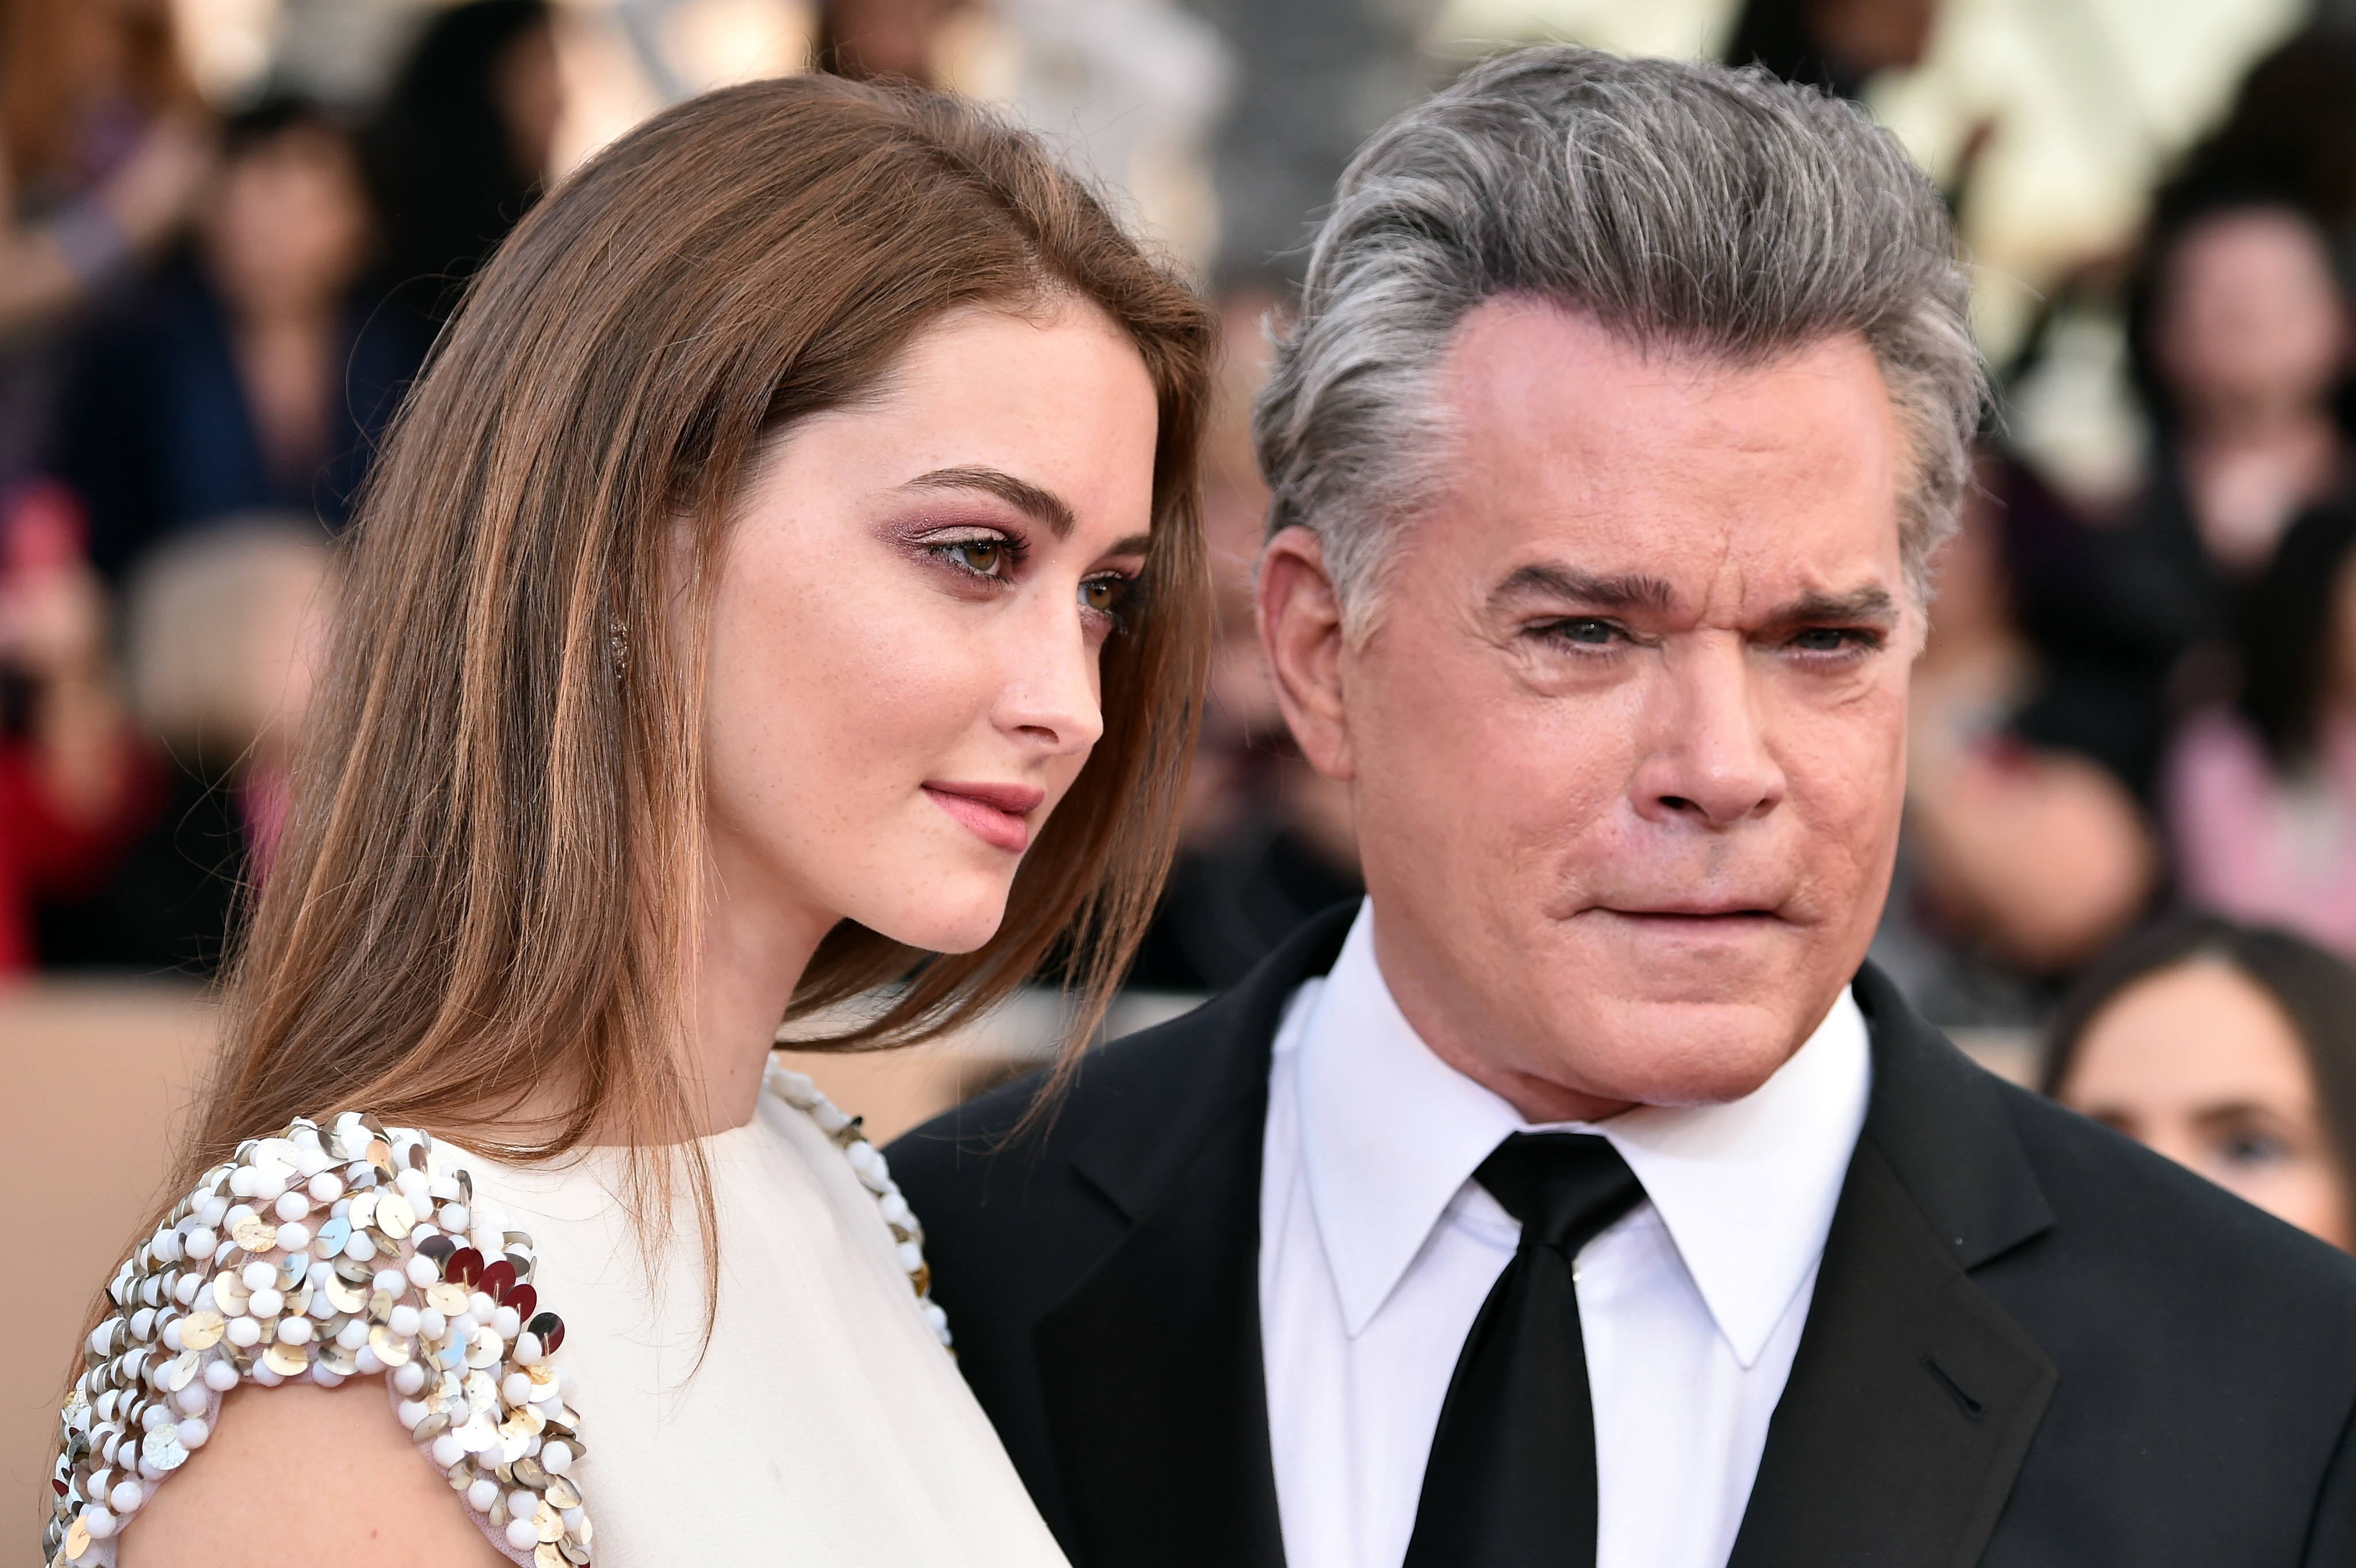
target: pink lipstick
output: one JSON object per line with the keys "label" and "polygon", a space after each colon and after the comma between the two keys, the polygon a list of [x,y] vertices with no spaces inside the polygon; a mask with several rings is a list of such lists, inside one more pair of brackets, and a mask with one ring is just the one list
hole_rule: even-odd
{"label": "pink lipstick", "polygon": [[928,780],[922,789],[945,812],[993,847],[1018,854],[1026,849],[1030,841],[1030,827],[1025,818],[1044,800],[1045,790],[1033,786]]}

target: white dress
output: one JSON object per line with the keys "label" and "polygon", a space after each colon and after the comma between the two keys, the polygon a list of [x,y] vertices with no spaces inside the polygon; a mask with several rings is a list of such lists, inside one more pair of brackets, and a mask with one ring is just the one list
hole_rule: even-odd
{"label": "white dress", "polygon": [[623,1157],[605,1149],[557,1168],[515,1166],[348,1113],[327,1127],[300,1122],[209,1175],[109,1287],[121,1313],[91,1335],[86,1375],[62,1413],[66,1444],[43,1561],[106,1565],[145,1500],[201,1446],[226,1388],[308,1376],[327,1383],[384,1369],[394,1410],[494,1543],[518,1563],[644,1568],[690,1562],[1062,1568],[1065,1562],[943,1343],[917,1246],[921,1234],[875,1153],[802,1076],[773,1067],[751,1122],[704,1140],[722,1241],[717,1314],[704,1340],[704,1277],[691,1211],[650,1275],[617,1191]]}

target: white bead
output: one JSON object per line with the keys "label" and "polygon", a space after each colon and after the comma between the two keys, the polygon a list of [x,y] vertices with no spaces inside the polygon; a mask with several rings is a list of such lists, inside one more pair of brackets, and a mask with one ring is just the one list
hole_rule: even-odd
{"label": "white bead", "polygon": [[357,1351],[368,1343],[369,1324],[362,1316],[355,1316],[337,1334],[336,1342],[346,1350]]}
{"label": "white bead", "polygon": [[429,1194],[437,1202],[456,1200],[460,1195],[460,1190],[454,1177],[447,1175],[440,1175],[433,1177],[429,1184]]}
{"label": "white bead", "polygon": [[342,1375],[334,1371],[322,1360],[312,1364],[310,1368],[310,1377],[321,1388],[333,1389],[340,1386],[345,1380]]}
{"label": "white bead", "polygon": [[284,1300],[283,1294],[273,1287],[256,1289],[252,1292],[249,1310],[252,1316],[262,1319],[276,1318],[284,1311]]}
{"label": "white bead", "polygon": [[430,1179],[423,1172],[412,1168],[403,1168],[397,1175],[395,1184],[414,1207],[423,1208],[430,1205]]}
{"label": "white bead", "polygon": [[310,1302],[305,1309],[309,1316],[322,1323],[335,1315],[336,1309],[332,1299],[325,1290],[315,1285]]}
{"label": "white bead", "polygon": [[912,1213],[904,1197],[895,1192],[887,1194],[879,1199],[879,1210],[887,1222],[905,1227]]}
{"label": "white bead", "polygon": [[207,1409],[210,1399],[210,1391],[200,1381],[193,1380],[173,1395],[173,1402],[183,1415],[198,1415]]}
{"label": "white bead", "polygon": [[406,1266],[406,1280],[422,1289],[438,1282],[439,1273],[432,1259],[421,1253],[411,1257]]}
{"label": "white bead", "polygon": [[254,1384],[266,1388],[273,1388],[283,1383],[285,1379],[264,1363],[256,1363],[246,1375]]}
{"label": "white bead", "polygon": [[300,1222],[288,1222],[280,1227],[277,1244],[290,1253],[298,1254],[307,1250],[313,1239],[312,1230],[307,1224]]}
{"label": "white bead", "polygon": [[531,1402],[533,1389],[532,1381],[524,1372],[510,1373],[501,1384],[502,1396],[510,1407],[519,1407]]}
{"label": "white bead", "polygon": [[321,1204],[331,1205],[344,1196],[344,1183],[333,1170],[323,1169],[311,1177],[307,1187],[310,1196]]}
{"label": "white bead", "polygon": [[365,1262],[373,1260],[376,1254],[376,1247],[365,1230],[354,1230],[344,1247],[344,1255],[359,1262]]}
{"label": "white bead", "polygon": [[309,1198],[302,1191],[289,1190],[281,1194],[273,1205],[273,1211],[281,1222],[294,1222],[305,1219],[311,1211]]}
{"label": "white bead", "polygon": [[310,1143],[300,1146],[295,1164],[295,1171],[306,1181],[326,1171],[332,1162],[313,1135]]}
{"label": "white bead", "polygon": [[384,1369],[383,1363],[376,1355],[372,1348],[363,1347],[355,1354],[355,1364],[359,1374],[371,1376]]}
{"label": "white bead", "polygon": [[508,1511],[512,1518],[529,1520],[535,1513],[539,1505],[538,1496],[527,1489],[519,1487],[509,1493],[507,1498]]}
{"label": "white bead", "polygon": [[94,1540],[109,1539],[114,1532],[117,1521],[112,1511],[102,1506],[94,1504],[85,1508],[79,1517],[87,1533]]}
{"label": "white bead", "polygon": [[519,1364],[527,1366],[537,1364],[543,1359],[543,1350],[538,1336],[526,1332],[519,1335],[512,1351],[513,1359]]}
{"label": "white bead", "polygon": [[177,1230],[166,1230],[158,1231],[152,1244],[153,1254],[160,1261],[166,1263],[175,1263],[181,1261],[181,1246],[182,1233]]}
{"label": "white bead", "polygon": [[134,1513],[145,1501],[145,1490],[137,1481],[127,1479],[115,1485],[109,1495],[109,1502],[116,1515]]}
{"label": "white bead", "polygon": [[199,1225],[190,1231],[184,1244],[184,1251],[189,1260],[198,1262],[209,1260],[217,1250],[219,1240],[212,1230]]}
{"label": "white bead", "polygon": [[435,1308],[426,1307],[420,1311],[421,1333],[427,1341],[439,1342],[444,1337],[448,1330],[448,1323],[444,1315]]}
{"label": "white bead", "polygon": [[236,1369],[227,1361],[216,1359],[208,1363],[204,1369],[203,1379],[206,1388],[217,1392],[225,1392],[237,1387],[239,1377]]}
{"label": "white bead", "polygon": [[182,1275],[174,1291],[174,1296],[184,1306],[191,1305],[199,1291],[204,1289],[207,1283],[203,1277],[196,1273],[192,1272]]}
{"label": "white bead", "polygon": [[129,1319],[130,1333],[134,1340],[142,1343],[149,1342],[154,1337],[155,1314],[154,1309],[143,1306],[131,1314]]}
{"label": "white bead", "polygon": [[562,1442],[550,1442],[544,1445],[540,1455],[540,1462],[543,1469],[552,1474],[562,1475],[571,1469],[573,1456],[571,1447]]}
{"label": "white bead", "polygon": [[456,1202],[448,1202],[438,1210],[437,1220],[444,1230],[455,1233],[462,1233],[467,1230],[471,1217],[466,1206]]}
{"label": "white bead", "polygon": [[420,1360],[413,1359],[394,1370],[391,1376],[391,1382],[396,1391],[403,1394],[413,1395],[422,1391],[425,1382],[425,1369]]}
{"label": "white bead", "polygon": [[396,1406],[396,1416],[404,1429],[413,1429],[429,1412],[423,1402],[412,1400],[403,1400]]}
{"label": "white bead", "polygon": [[530,1551],[538,1545],[538,1530],[529,1517],[510,1519],[505,1530],[505,1537],[509,1543],[519,1552]]}
{"label": "white bead", "polygon": [[489,1324],[503,1342],[510,1342],[518,1337],[521,1327],[519,1316],[510,1306],[499,1305],[492,1316]]}
{"label": "white bead", "polygon": [[470,1484],[466,1492],[467,1503],[476,1512],[487,1513],[498,1498],[498,1483],[488,1478],[478,1478]]}
{"label": "white bead", "polygon": [[273,1287],[276,1280],[276,1267],[266,1261],[256,1259],[244,1265],[240,1277],[249,1291],[256,1292]]}
{"label": "white bead", "polygon": [[466,1451],[454,1433],[446,1431],[434,1441],[431,1452],[435,1465],[445,1471],[466,1455]]}
{"label": "white bead", "polygon": [[372,1278],[372,1289],[384,1291],[397,1298],[405,1294],[409,1284],[408,1277],[403,1270],[397,1268],[385,1268],[378,1271]]}
{"label": "white bead", "polygon": [[219,1195],[207,1197],[197,1208],[197,1216],[201,1225],[215,1231],[221,1230],[230,1204],[226,1198]]}
{"label": "white bead", "polygon": [[252,1197],[254,1194],[255,1173],[251,1166],[240,1166],[231,1173],[229,1184],[229,1192],[239,1197]]}
{"label": "white bead", "polygon": [[313,1333],[313,1324],[306,1316],[291,1316],[281,1319],[277,1327],[277,1337],[280,1342],[291,1346],[301,1346],[310,1342]]}
{"label": "white bead", "polygon": [[177,1423],[177,1434],[183,1447],[192,1451],[202,1446],[209,1438],[209,1429],[205,1421],[194,1417]]}
{"label": "white bead", "polygon": [[180,1338],[180,1323],[177,1318],[166,1324],[161,1336],[162,1342],[166,1348],[177,1354],[186,1349]]}
{"label": "white bead", "polygon": [[230,1320],[225,1333],[229,1342],[242,1348],[249,1348],[260,1342],[262,1337],[261,1325],[251,1316],[241,1316]]}
{"label": "white bead", "polygon": [[921,1249],[915,1242],[903,1242],[898,1245],[897,1252],[901,1267],[905,1272],[913,1273],[924,1266],[924,1258]]}
{"label": "white bead", "polygon": [[478,1324],[487,1324],[492,1319],[498,1308],[487,1293],[477,1290],[469,1296],[468,1312]]}
{"label": "white bead", "polygon": [[277,1169],[256,1170],[250,1185],[250,1195],[264,1202],[273,1201],[286,1190],[285,1174]]}

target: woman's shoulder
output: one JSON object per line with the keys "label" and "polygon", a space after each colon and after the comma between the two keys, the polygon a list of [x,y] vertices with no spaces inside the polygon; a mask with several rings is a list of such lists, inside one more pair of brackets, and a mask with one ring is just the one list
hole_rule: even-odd
{"label": "woman's shoulder", "polygon": [[582,1496],[566,1474],[583,1449],[567,1374],[555,1358],[565,1336],[562,1318],[537,1296],[533,1241],[491,1208],[477,1208],[471,1174],[458,1157],[423,1133],[348,1112],[324,1125],[299,1119],[275,1136],[249,1141],[203,1176],[117,1271],[106,1290],[109,1314],[84,1343],[85,1368],[63,1408],[46,1562],[112,1564],[116,1542],[162,1486],[211,1439],[228,1391],[304,1380],[331,1390],[354,1378],[382,1375],[410,1446],[459,1494],[487,1538],[513,1561],[541,1568],[589,1563],[592,1530]]}

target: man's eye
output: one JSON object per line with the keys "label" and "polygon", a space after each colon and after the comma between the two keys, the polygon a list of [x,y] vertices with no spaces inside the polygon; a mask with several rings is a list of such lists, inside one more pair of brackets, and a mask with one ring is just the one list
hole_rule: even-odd
{"label": "man's eye", "polygon": [[1788,645],[1800,651],[1836,653],[1869,645],[1877,639],[1848,628],[1810,628],[1794,634]]}
{"label": "man's eye", "polygon": [[2218,1153],[2227,1165],[2248,1168],[2274,1165],[2289,1159],[2289,1150],[2282,1141],[2265,1133],[2246,1131],[2229,1135],[2221,1142]]}
{"label": "man's eye", "polygon": [[1608,645],[1619,636],[1619,628],[1609,621],[1596,618],[1581,618],[1547,622],[1533,629],[1547,639],[1588,646]]}

